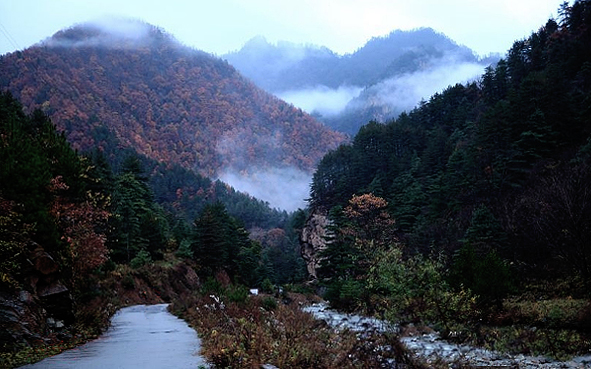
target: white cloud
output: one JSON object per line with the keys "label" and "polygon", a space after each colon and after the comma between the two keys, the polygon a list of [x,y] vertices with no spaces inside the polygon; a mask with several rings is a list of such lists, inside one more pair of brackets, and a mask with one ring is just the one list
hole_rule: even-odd
{"label": "white cloud", "polygon": [[305,208],[306,204],[305,200],[309,195],[309,187],[311,180],[311,175],[294,168],[271,168],[267,169],[251,169],[247,171],[238,172],[231,170],[224,171],[219,177],[220,180],[229,184],[238,191],[245,192],[259,199],[269,202],[270,206],[276,208],[289,211],[294,211],[300,208]]}
{"label": "white cloud", "polygon": [[298,107],[309,113],[316,112],[324,116],[332,116],[336,115],[342,111],[350,100],[358,96],[362,88],[351,86],[342,86],[337,89],[332,89],[326,86],[316,86],[318,87],[301,90],[296,90],[286,91],[279,94],[281,99]]}
{"label": "white cloud", "polygon": [[482,75],[484,67],[482,65],[474,63],[454,63],[452,64],[442,64],[429,70],[404,75],[384,81],[370,88],[371,95],[378,99],[379,103],[385,105],[393,106],[399,111],[403,110],[408,111],[414,108],[423,99],[427,99],[435,93],[440,92],[449,86],[458,83],[464,83],[475,79]]}

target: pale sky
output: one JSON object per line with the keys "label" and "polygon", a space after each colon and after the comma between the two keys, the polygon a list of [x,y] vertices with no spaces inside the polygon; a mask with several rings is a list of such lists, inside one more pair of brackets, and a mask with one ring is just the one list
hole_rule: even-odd
{"label": "pale sky", "polygon": [[283,40],[298,43],[325,46],[340,54],[352,53],[373,37],[383,36],[397,29],[407,30],[422,27],[430,27],[445,34],[458,43],[469,47],[480,55],[507,52],[515,40],[523,39],[539,29],[551,17],[557,17],[557,11],[563,0],[192,0],[0,0],[0,54],[26,48],[50,36],[59,30],[80,23],[111,15],[136,18],[162,28],[186,45],[219,55],[238,49],[253,36],[262,35],[272,42]]}

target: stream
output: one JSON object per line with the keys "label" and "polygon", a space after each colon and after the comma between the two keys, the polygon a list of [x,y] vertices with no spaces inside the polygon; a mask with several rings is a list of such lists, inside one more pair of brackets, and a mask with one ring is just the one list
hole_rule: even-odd
{"label": "stream", "polygon": [[[574,358],[570,361],[562,362],[556,361],[540,356],[511,355],[466,345],[453,344],[442,340],[436,332],[412,337],[401,337],[401,342],[412,352],[417,356],[425,359],[428,363],[440,360],[451,363],[459,361],[475,367],[503,367],[532,369],[537,368],[555,369],[562,368],[591,368],[591,355]],[[317,303],[303,308],[303,310],[310,313],[317,319],[322,320],[337,330],[347,329],[360,333],[363,340],[363,333],[372,332],[383,332],[397,327],[378,319],[352,314],[344,314],[331,309],[324,303]]]}
{"label": "stream", "polygon": [[53,369],[64,368],[140,368],[144,369],[157,368],[196,368],[207,366],[205,359],[199,355],[200,341],[195,331],[187,323],[171,314],[167,310],[167,303],[157,305],[138,305],[120,309],[113,317],[109,329],[99,338],[74,349],[69,350],[55,356],[47,358],[37,363],[21,367],[38,369],[43,368]]}

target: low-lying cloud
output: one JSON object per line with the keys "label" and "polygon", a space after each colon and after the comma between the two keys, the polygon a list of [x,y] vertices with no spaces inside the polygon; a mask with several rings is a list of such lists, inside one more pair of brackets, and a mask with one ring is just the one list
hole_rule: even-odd
{"label": "low-lying cloud", "polygon": [[[80,25],[75,26],[68,30],[62,31],[42,43],[46,46],[53,47],[86,47],[91,46],[124,47],[133,47],[142,45],[147,40],[153,27],[139,20],[129,18],[113,16],[104,16]],[[71,31],[77,28],[81,28],[93,31],[95,33],[77,34]]]}
{"label": "low-lying cloud", "polygon": [[460,63],[438,65],[434,68],[404,75],[396,77],[386,80],[368,88],[366,92],[372,97],[372,104],[392,106],[396,111],[408,111],[416,107],[422,99],[428,100],[434,94],[442,91],[449,86],[458,83],[465,83],[477,78],[482,74],[484,67],[477,63],[464,62]]}
{"label": "low-lying cloud", "polygon": [[353,98],[357,97],[362,90],[362,87],[350,86],[342,86],[337,89],[332,89],[326,86],[321,85],[314,88],[309,88],[301,90],[296,90],[286,91],[278,94],[279,98],[300,108],[309,113],[317,113],[323,116],[330,117],[339,114]]}
{"label": "low-lying cloud", "polygon": [[306,208],[306,203],[305,199],[309,197],[309,187],[311,180],[311,175],[295,168],[270,168],[268,169],[252,170],[247,173],[230,170],[224,171],[219,177],[220,180],[229,184],[238,191],[245,192],[261,200],[268,202],[271,207],[292,212],[300,208]]}
{"label": "low-lying cloud", "polygon": [[299,90],[286,91],[278,94],[280,98],[300,108],[309,113],[317,113],[326,118],[333,118],[356,111],[371,108],[376,108],[385,114],[371,118],[379,120],[395,118],[396,115],[403,111],[409,111],[416,107],[422,100],[427,100],[434,94],[442,91],[452,84],[469,82],[481,76],[484,70],[484,64],[460,59],[459,55],[449,54],[443,57],[423,62],[427,67],[415,72],[398,75],[383,80],[373,85],[363,88],[355,86],[342,86],[337,89],[321,86]]}

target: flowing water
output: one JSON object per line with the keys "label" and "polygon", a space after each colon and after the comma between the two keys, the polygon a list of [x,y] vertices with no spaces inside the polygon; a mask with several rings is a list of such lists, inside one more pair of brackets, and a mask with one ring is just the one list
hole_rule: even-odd
{"label": "flowing water", "polygon": [[[471,346],[454,344],[442,340],[436,332],[412,337],[402,337],[401,342],[413,353],[431,363],[441,360],[451,363],[458,361],[477,367],[513,368],[536,369],[540,368],[549,369],[561,369],[565,368],[574,369],[591,368],[591,355],[574,358],[565,362],[559,362],[543,357],[536,357],[521,355],[509,355]],[[361,333],[374,332],[380,333],[397,328],[379,319],[352,314],[346,314],[330,309],[323,302],[304,307],[304,311],[311,313],[317,319],[323,320],[333,327],[339,330],[346,329]],[[394,362],[391,367],[396,367]]]}
{"label": "flowing water", "polygon": [[143,369],[158,368],[194,368],[205,367],[206,363],[203,357],[199,356],[200,341],[194,329],[190,328],[185,322],[169,313],[166,304],[158,305],[137,305],[121,309],[112,317],[111,325],[107,332],[99,338],[84,345],[21,368],[85,368],[139,368]]}

